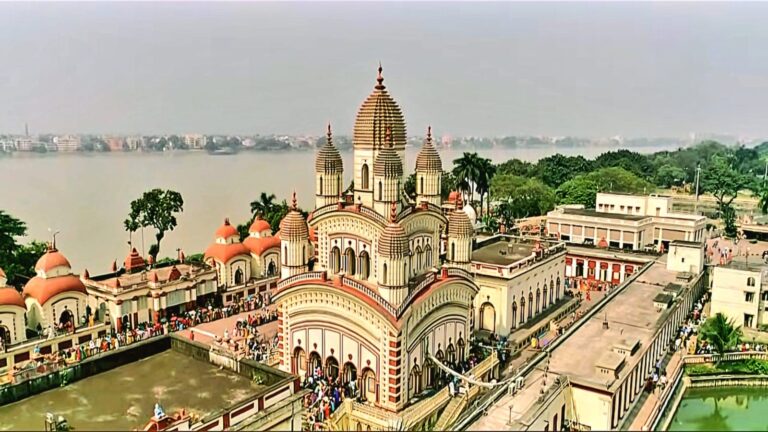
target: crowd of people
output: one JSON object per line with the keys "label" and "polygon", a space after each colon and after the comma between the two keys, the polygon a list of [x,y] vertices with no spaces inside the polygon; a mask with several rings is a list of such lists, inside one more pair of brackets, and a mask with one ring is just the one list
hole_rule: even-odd
{"label": "crowd of people", "polygon": [[277,348],[278,338],[276,334],[272,337],[260,334],[257,328],[262,325],[277,320],[277,314],[276,310],[269,310],[267,305],[263,305],[261,310],[236,321],[231,331],[229,329],[225,329],[222,336],[215,335],[214,340],[215,345],[227,349],[233,353],[239,358],[247,358],[262,362],[266,362]]}
{"label": "crowd of people", "polygon": [[332,378],[326,376],[320,366],[316,366],[312,371],[312,374],[308,374],[303,383],[303,388],[312,390],[312,392],[306,395],[304,401],[304,407],[307,412],[307,423],[304,427],[308,430],[321,430],[323,422],[331,418],[332,414],[336,411],[343,401],[348,398],[357,398],[359,393],[357,387],[356,380],[352,379],[347,383],[342,383],[340,375]]}

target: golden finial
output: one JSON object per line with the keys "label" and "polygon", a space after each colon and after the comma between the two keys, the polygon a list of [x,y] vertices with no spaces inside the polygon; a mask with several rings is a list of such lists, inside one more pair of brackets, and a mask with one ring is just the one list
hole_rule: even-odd
{"label": "golden finial", "polygon": [[230,221],[228,217],[226,217],[224,221],[224,225],[227,226],[229,226],[230,225]]}
{"label": "golden finial", "polygon": [[390,222],[394,223],[395,221],[396,223],[397,209],[396,202],[394,201],[391,202],[390,217]]}
{"label": "golden finial", "polygon": [[377,79],[376,79],[378,83],[375,87],[375,89],[380,90],[382,90],[386,88],[383,84],[384,77],[383,79],[382,73],[383,69],[381,65],[381,62],[379,62],[378,72]]}
{"label": "golden finial", "polygon": [[297,201],[296,192],[294,189],[292,196],[292,208],[293,210],[297,210]]}

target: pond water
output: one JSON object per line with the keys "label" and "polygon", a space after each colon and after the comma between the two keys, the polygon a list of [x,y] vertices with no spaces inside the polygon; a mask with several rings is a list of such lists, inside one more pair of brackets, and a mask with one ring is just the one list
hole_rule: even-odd
{"label": "pond water", "polygon": [[768,431],[768,388],[762,387],[723,387],[719,388],[696,388],[687,390],[669,426],[669,431]]}

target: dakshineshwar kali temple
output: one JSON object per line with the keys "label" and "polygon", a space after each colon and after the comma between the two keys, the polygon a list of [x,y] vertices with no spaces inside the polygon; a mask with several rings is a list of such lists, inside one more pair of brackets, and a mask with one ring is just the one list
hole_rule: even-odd
{"label": "dakshineshwar kali temple", "polygon": [[458,198],[456,207],[446,215],[442,210],[441,187],[442,163],[429,131],[415,164],[417,198],[413,201],[404,194],[406,126],[401,109],[385,88],[380,66],[376,86],[360,107],[354,126],[354,158],[351,190],[342,189],[348,180],[339,151],[335,148],[329,125],[326,144],[317,152],[315,167],[315,208],[306,219],[298,211],[294,194],[292,211],[280,222],[281,278],[274,298],[279,312],[280,368],[305,378],[318,367],[331,379],[340,375],[342,382],[356,382],[364,404],[354,408],[356,420],[344,423],[346,428],[382,428],[381,420],[408,411],[427,389],[436,388],[437,367],[431,359],[442,359],[446,365],[464,360],[468,354],[473,305],[478,288],[469,270],[474,232],[472,223]]}

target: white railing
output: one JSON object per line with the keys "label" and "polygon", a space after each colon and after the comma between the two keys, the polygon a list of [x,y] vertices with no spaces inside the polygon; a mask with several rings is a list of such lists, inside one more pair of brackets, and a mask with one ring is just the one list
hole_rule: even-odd
{"label": "white railing", "polygon": [[352,288],[365,294],[373,299],[388,311],[392,316],[397,317],[397,310],[388,302],[371,288],[356,280],[349,278],[344,277],[342,281],[343,285]]}
{"label": "white railing", "polygon": [[431,273],[426,276],[415,288],[411,290],[402,303],[399,307],[397,313],[398,319],[406,309],[409,304],[416,295],[426,287],[433,283],[436,279],[435,273]]}
{"label": "white railing", "polygon": [[287,278],[280,280],[277,285],[278,289],[288,286],[297,282],[308,280],[314,280],[321,279],[325,273],[324,271],[314,271],[310,272],[306,272],[291,276]]}

